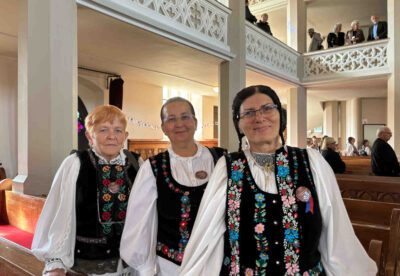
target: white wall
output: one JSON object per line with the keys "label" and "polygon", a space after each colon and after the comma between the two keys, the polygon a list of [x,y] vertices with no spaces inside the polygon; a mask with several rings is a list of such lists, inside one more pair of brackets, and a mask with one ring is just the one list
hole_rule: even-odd
{"label": "white wall", "polygon": [[123,111],[124,111],[128,118],[128,125],[129,139],[163,139],[163,134],[160,128],[161,123],[160,116],[160,111],[162,104],[162,87],[148,84],[135,82],[128,79],[124,79]]}
{"label": "white wall", "polygon": [[17,68],[17,59],[5,57],[0,57],[0,128],[1,132],[0,139],[0,161],[5,169],[8,178],[14,178],[17,174],[17,119],[17,98],[18,94],[17,87],[17,77],[18,73]]}
{"label": "white wall", "polygon": [[387,98],[363,98],[365,99],[361,99],[361,114],[362,121],[366,123],[367,124],[387,124]]}
{"label": "white wall", "polygon": [[213,139],[213,120],[214,106],[218,106],[218,97],[203,96],[203,125],[205,126],[203,129],[203,139]]}
{"label": "white wall", "polygon": [[313,130],[314,128],[319,127],[323,125],[323,110],[321,104],[321,100],[318,98],[307,95],[307,136],[310,137],[314,135],[319,136],[317,137],[322,136],[322,133],[318,133],[308,132],[309,130]]}

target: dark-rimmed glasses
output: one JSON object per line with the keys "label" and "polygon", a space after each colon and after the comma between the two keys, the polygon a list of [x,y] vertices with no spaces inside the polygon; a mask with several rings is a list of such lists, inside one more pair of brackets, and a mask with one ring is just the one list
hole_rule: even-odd
{"label": "dark-rimmed glasses", "polygon": [[244,112],[239,115],[239,118],[242,119],[251,120],[255,118],[258,112],[262,115],[272,115],[277,108],[278,106],[275,104],[264,104],[266,105],[262,105],[259,109],[255,110],[249,110]]}

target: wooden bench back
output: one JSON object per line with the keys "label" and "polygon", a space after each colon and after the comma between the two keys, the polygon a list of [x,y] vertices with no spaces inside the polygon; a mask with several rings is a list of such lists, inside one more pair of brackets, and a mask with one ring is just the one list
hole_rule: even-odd
{"label": "wooden bench back", "polygon": [[344,201],[347,211],[352,222],[355,233],[365,249],[368,251],[372,240],[382,241],[382,267],[380,267],[380,271],[385,271],[385,275],[396,275],[396,264],[397,260],[400,256],[399,250],[400,240],[400,204],[352,199],[346,199],[345,197]]}
{"label": "wooden bench back", "polygon": [[362,156],[358,157],[353,157],[343,156],[342,159],[346,165],[346,170],[345,174],[366,175],[373,175],[372,171],[371,170],[371,161],[370,157],[366,157]]}
{"label": "wooden bench back", "polygon": [[393,209],[400,209],[400,203],[392,203],[373,201],[352,199],[344,198],[343,200],[345,204],[348,213],[351,221],[354,222],[366,224],[380,225],[389,227],[391,222],[391,217]]}
{"label": "wooden bench back", "polygon": [[336,176],[338,184],[342,194],[342,198],[350,198],[367,200],[376,201],[396,203],[400,203],[400,177],[388,177],[372,176],[350,175],[341,175],[337,174]]}
{"label": "wooden bench back", "polygon": [[45,200],[46,199],[18,193],[11,191],[5,191],[5,204],[6,214],[2,214],[3,216],[6,215],[6,219],[9,224],[22,230],[26,231],[30,233],[34,233],[36,226],[38,220],[42,210]]}
{"label": "wooden bench back", "polygon": [[9,276],[36,276],[41,275],[44,267],[44,263],[38,260],[29,250],[15,244],[4,239],[0,237],[0,275]]}
{"label": "wooden bench back", "polygon": [[[145,160],[150,157],[166,150],[170,145],[169,141],[164,140],[142,139],[128,139],[128,149],[141,155],[142,159]],[[212,139],[208,140],[200,140],[199,143],[207,147],[214,147],[218,145],[218,140],[216,139]]]}

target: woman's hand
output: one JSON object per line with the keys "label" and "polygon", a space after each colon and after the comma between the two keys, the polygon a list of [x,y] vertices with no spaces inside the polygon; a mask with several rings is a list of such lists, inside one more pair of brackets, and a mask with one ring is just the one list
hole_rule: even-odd
{"label": "woman's hand", "polygon": [[65,276],[66,274],[65,270],[63,269],[58,268],[50,271],[48,271],[43,275],[48,276]]}

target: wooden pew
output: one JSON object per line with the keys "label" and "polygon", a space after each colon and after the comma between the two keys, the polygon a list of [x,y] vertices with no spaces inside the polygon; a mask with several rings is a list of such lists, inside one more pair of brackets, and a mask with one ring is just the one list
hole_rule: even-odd
{"label": "wooden pew", "polygon": [[[143,139],[128,139],[128,149],[141,155],[142,159],[145,160],[150,157],[164,151],[168,148],[170,144],[169,141],[165,140]],[[210,139],[208,140],[203,140],[197,141],[201,144],[207,147],[214,147],[218,145],[218,143],[217,139]]]}
{"label": "wooden pew", "polygon": [[[13,276],[26,275],[41,275],[44,267],[43,262],[37,260],[32,254],[30,250],[30,244],[36,225],[38,219],[44,204],[45,199],[13,192],[9,190],[0,190],[2,197],[2,211],[0,214],[0,227],[2,235],[0,237],[0,275],[9,275]],[[3,237],[15,240],[14,242]],[[17,242],[25,245],[23,246],[17,244]],[[13,239],[9,234],[12,233]],[[21,237],[24,237],[23,243]]]}
{"label": "wooden pew", "polygon": [[0,275],[9,276],[36,276],[41,275],[44,267],[44,263],[36,259],[29,250],[5,239],[0,238]]}
{"label": "wooden pew", "polygon": [[400,255],[399,251],[400,231],[400,203],[391,203],[352,199],[343,198],[344,202],[355,232],[360,241],[371,257],[377,254],[379,255],[379,245],[376,245],[377,241],[382,241],[382,261],[381,261],[375,259],[375,262],[383,264],[379,267],[381,272],[385,270],[385,275],[395,275],[396,269],[396,263]]}
{"label": "wooden pew", "polygon": [[336,178],[343,198],[350,198],[385,202],[400,203],[400,177],[390,177],[372,176],[356,175],[336,174]]}
{"label": "wooden pew", "polygon": [[367,175],[373,175],[372,171],[371,170],[371,161],[370,157],[362,156],[348,157],[350,156],[343,156],[342,159],[346,165],[346,170],[345,174]]}

